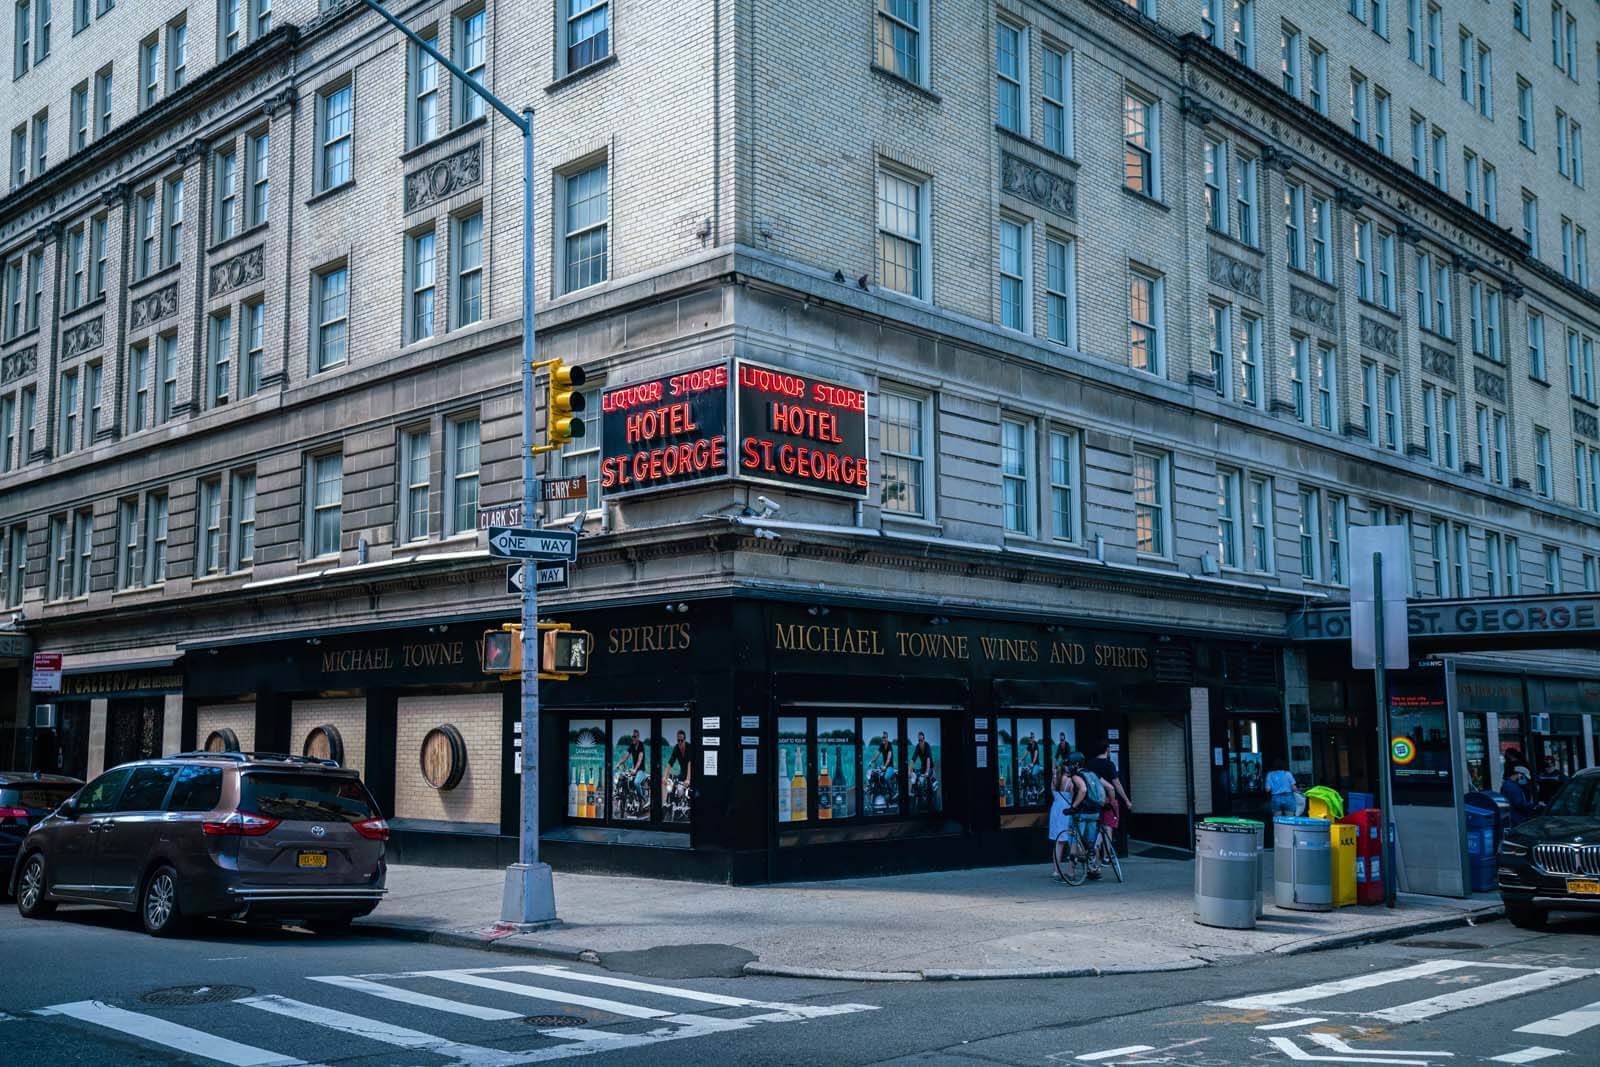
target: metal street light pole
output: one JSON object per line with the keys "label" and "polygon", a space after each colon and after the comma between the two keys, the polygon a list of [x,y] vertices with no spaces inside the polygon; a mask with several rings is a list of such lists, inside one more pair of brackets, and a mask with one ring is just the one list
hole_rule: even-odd
{"label": "metal street light pole", "polygon": [[[521,730],[522,734],[521,817],[518,862],[508,867],[502,897],[501,920],[518,926],[552,922],[556,917],[552,870],[538,859],[538,661],[539,653],[535,563],[523,562],[522,623]],[[534,376],[535,332],[534,309],[534,111],[528,107],[519,112],[494,95],[375,0],[361,0],[453,75],[520,130],[523,143],[523,260],[522,283],[523,319],[521,363],[523,414],[522,425],[523,525],[533,522],[536,504],[536,474],[534,460]]]}

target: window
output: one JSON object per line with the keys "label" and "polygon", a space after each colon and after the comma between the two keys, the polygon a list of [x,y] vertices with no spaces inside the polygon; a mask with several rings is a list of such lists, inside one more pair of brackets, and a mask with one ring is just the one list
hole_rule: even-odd
{"label": "window", "polygon": [[84,439],[85,448],[93,443],[104,425],[103,392],[103,365],[99,360],[85,365],[84,372],[85,409],[87,413],[85,424]]}
{"label": "window", "polygon": [[1280,44],[1281,84],[1284,92],[1297,100],[1301,97],[1302,70],[1301,63],[1302,34],[1297,28],[1286,22],[1282,24]]}
{"label": "window", "polygon": [[996,121],[1002,128],[1023,136],[1027,136],[1028,116],[1026,106],[1028,95],[1026,91],[1027,41],[1025,32],[1003,21],[996,21],[995,63],[997,112]]}
{"label": "window", "polygon": [[1411,119],[1411,169],[1417,176],[1426,178],[1427,174],[1427,129],[1425,120],[1413,112]]}
{"label": "window", "polygon": [[1327,500],[1326,558],[1327,581],[1332,584],[1343,585],[1348,583],[1348,575],[1346,571],[1347,514],[1348,510],[1347,497],[1337,494],[1328,494]]}
{"label": "window", "polygon": [[1537,197],[1525,190],[1522,194],[1522,239],[1529,245],[1530,254],[1536,257],[1540,254],[1539,243],[1539,225]]}
{"label": "window", "polygon": [[1530,22],[1527,4],[1529,0],[1512,0],[1512,27],[1525,37],[1530,37]]}
{"label": "window", "polygon": [[141,343],[130,348],[128,394],[129,402],[129,432],[135,432],[148,428],[151,424],[151,366],[149,345]]}
{"label": "window", "polygon": [[1034,534],[1034,481],[1033,428],[1030,423],[1008,418],[1001,421],[1001,461],[1003,522],[1006,533],[1027,536]]}
{"label": "window", "polygon": [[113,67],[109,65],[100,70],[95,76],[95,96],[96,136],[101,137],[109,133],[112,123],[113,106],[112,85]]}
{"label": "window", "polygon": [[1390,155],[1392,148],[1392,97],[1384,88],[1378,87],[1374,89],[1374,116],[1372,134],[1372,143],[1374,148],[1385,156]]}
{"label": "window", "polygon": [[1479,210],[1477,195],[1479,183],[1479,171],[1477,155],[1470,150],[1463,149],[1463,198],[1469,210]]}
{"label": "window", "polygon": [[1246,564],[1250,570],[1260,573],[1270,573],[1274,572],[1273,535],[1273,491],[1271,479],[1259,476],[1250,476],[1247,481],[1247,496],[1246,503],[1249,525]]}
{"label": "window", "polygon": [[926,18],[929,0],[877,0],[876,35],[876,61],[878,65],[914,83],[926,84],[924,73]]}
{"label": "window", "polygon": [[1482,180],[1481,189],[1481,210],[1484,216],[1492,222],[1498,222],[1498,194],[1497,171],[1489,162],[1483,161],[1481,167]]}
{"label": "window", "polygon": [[1455,394],[1446,391],[1441,394],[1442,415],[1441,420],[1442,458],[1445,466],[1451,469],[1459,468],[1458,440],[1460,436],[1458,404]]}
{"label": "window", "polygon": [[1335,428],[1337,419],[1336,404],[1337,354],[1335,347],[1319,343],[1317,360],[1314,366],[1316,399],[1315,410],[1315,423],[1317,427],[1332,432]]}
{"label": "window", "polygon": [[[431,54],[413,42],[409,50],[409,76],[411,101],[410,114],[410,143],[413,147],[433,140],[438,134],[439,73],[438,64]],[[436,32],[431,29],[419,34],[427,44],[436,48],[438,43]]]}
{"label": "window", "polygon": [[1358,219],[1353,227],[1354,249],[1357,270],[1358,296],[1363,301],[1375,302],[1375,280],[1373,258],[1373,242],[1374,226],[1369,220]]}
{"label": "window", "polygon": [[1547,367],[1545,349],[1544,317],[1539,311],[1528,309],[1526,321],[1526,334],[1528,350],[1528,372],[1531,378],[1542,382],[1547,380]]}
{"label": "window", "polygon": [[436,289],[436,263],[435,234],[431,228],[425,232],[410,234],[407,239],[406,258],[409,297],[407,307],[405,327],[408,339],[413,342],[430,338],[434,335],[434,320]]}
{"label": "window", "polygon": [[267,222],[269,195],[269,132],[264,130],[247,138],[247,179],[249,186],[246,213],[247,225],[253,227]]}
{"label": "window", "polygon": [[1558,107],[1555,113],[1555,135],[1558,173],[1564,177],[1569,176],[1570,171],[1568,147],[1569,143],[1569,119],[1566,113]]}
{"label": "window", "polygon": [[1319,490],[1302,488],[1300,492],[1300,521],[1299,530],[1300,552],[1300,568],[1303,579],[1312,582],[1320,580],[1321,499]]}
{"label": "window", "polygon": [[1153,197],[1160,197],[1159,109],[1159,105],[1133,93],[1124,93],[1124,188]]}
{"label": "window", "polygon": [[243,471],[233,475],[231,491],[231,568],[236,571],[253,567],[255,536],[256,476],[254,471]]}
{"label": "window", "polygon": [[1467,597],[1471,595],[1469,543],[1469,533],[1467,527],[1462,525],[1455,525],[1452,530],[1453,540],[1451,553],[1452,571],[1452,583],[1455,597]]}
{"label": "window", "polygon": [[10,527],[5,544],[5,569],[0,572],[0,579],[4,585],[5,602],[7,607],[20,606],[23,599],[27,565],[27,531],[25,523],[19,523]]}
{"label": "window", "polygon": [[212,406],[224,404],[229,400],[232,363],[233,325],[231,314],[225,310],[212,316],[210,321],[207,381],[207,402]]}
{"label": "window", "polygon": [[[557,517],[574,515],[579,512],[594,513],[600,511],[600,441],[597,434],[565,442],[560,450],[559,475],[564,478],[588,477],[587,496],[557,503]],[[592,379],[583,391],[585,411],[599,411],[601,389]]]}
{"label": "window", "polygon": [[1053,429],[1049,434],[1051,532],[1054,539],[1072,542],[1079,540],[1078,508],[1075,490],[1077,484],[1079,437],[1076,431]]}
{"label": "window", "polygon": [[86,81],[73,88],[70,95],[69,114],[71,133],[71,151],[78,152],[87,146],[89,134],[89,91],[88,82]]}
{"label": "window", "polygon": [[317,331],[313,371],[322,371],[343,363],[347,356],[348,299],[348,268],[340,264],[315,275],[315,300]]}
{"label": "window", "polygon": [[429,534],[430,452],[429,431],[425,428],[403,432],[401,440],[401,470],[402,504],[400,511],[401,526],[398,540],[403,542],[426,539]]}
{"label": "window", "polygon": [[1259,164],[1257,159],[1236,154],[1235,164],[1237,224],[1237,236],[1240,241],[1253,247],[1259,247],[1260,237],[1258,224]]}
{"label": "window", "polygon": [[187,29],[186,18],[181,18],[167,26],[167,50],[168,60],[167,73],[168,91],[173,92],[183,87],[186,82],[187,60]]}
{"label": "window", "polygon": [[1519,76],[1517,80],[1517,126],[1519,143],[1530,149],[1536,149],[1536,126],[1534,118],[1534,95],[1532,85]]}
{"label": "window", "polygon": [[1382,416],[1382,430],[1381,443],[1382,447],[1397,452],[1401,450],[1401,391],[1400,374],[1396,369],[1384,368],[1383,373]]}
{"label": "window", "polygon": [[5,315],[4,336],[6,340],[11,340],[23,331],[23,312],[26,298],[22,272],[23,268],[23,261],[19,256],[6,264],[4,289],[5,301]]}
{"label": "window", "polygon": [[1047,335],[1054,342],[1073,348],[1077,347],[1077,293],[1076,286],[1077,254],[1076,241],[1047,234],[1046,241],[1046,291]]}
{"label": "window", "polygon": [[1307,262],[1304,225],[1305,203],[1305,189],[1298,183],[1289,181],[1285,185],[1285,244],[1288,266],[1295,269],[1304,270]]}
{"label": "window", "polygon": [[1207,213],[1208,227],[1225,235],[1229,231],[1228,166],[1227,148],[1225,143],[1214,138],[1206,137],[1204,145],[1204,197]]}
{"label": "window", "polygon": [[307,463],[308,497],[311,505],[307,512],[306,547],[307,558],[337,555],[340,550],[342,506],[342,456],[339,452],[311,456]]}
{"label": "window", "polygon": [[1074,153],[1075,142],[1073,114],[1073,53],[1069,50],[1047,46],[1043,47],[1043,83],[1041,95],[1045,148],[1069,157]]}
{"label": "window", "polygon": [[332,189],[352,181],[353,85],[348,83],[323,93],[318,97],[319,151],[319,192]]}
{"label": "window", "polygon": [[1228,27],[1224,19],[1224,0],[1203,0],[1201,7],[1202,35],[1206,41],[1219,50],[1226,50]]}
{"label": "window", "polygon": [[1569,375],[1569,387],[1571,395],[1592,402],[1595,398],[1594,382],[1595,376],[1593,340],[1584,336],[1580,341],[1580,335],[1569,328],[1567,334],[1567,351]]}
{"label": "window", "polygon": [[1441,128],[1433,127],[1430,138],[1430,153],[1431,161],[1430,179],[1435,186],[1444,191],[1448,191],[1448,174],[1447,170],[1448,142],[1447,134]]}
{"label": "window", "polygon": [[1031,225],[1013,221],[1002,217],[999,222],[999,275],[1000,325],[1014,330],[1025,331],[1030,330],[1030,320],[1028,295],[1031,291]]}
{"label": "window", "polygon": [[1549,430],[1541,427],[1534,427],[1536,468],[1535,489],[1538,495],[1549,499],[1553,494],[1552,457],[1551,435]]}
{"label": "window", "polygon": [[26,74],[30,66],[30,55],[32,46],[33,16],[29,0],[19,0],[15,8],[14,25],[14,78],[19,78]]}
{"label": "window", "polygon": [[43,250],[41,249],[29,253],[27,260],[27,298],[25,328],[29,330],[37,330],[41,323],[41,313],[44,287]]}
{"label": "window", "polygon": [[1489,596],[1504,596],[1504,586],[1502,568],[1503,550],[1500,535],[1492,531],[1484,531],[1487,592]]}
{"label": "window", "polygon": [[1428,3],[1426,17],[1426,68],[1429,74],[1440,82],[1444,81],[1442,58],[1443,46],[1442,25],[1442,9],[1436,3]]}
{"label": "window", "polygon": [[931,501],[927,499],[926,462],[931,453],[931,427],[927,412],[929,402],[922,398],[884,390],[881,397],[880,425],[882,462],[882,509],[907,516],[932,519]]}
{"label": "window", "polygon": [[1425,457],[1437,463],[1440,453],[1438,447],[1438,387],[1430,383],[1424,383],[1421,390],[1422,402],[1422,428]]}
{"label": "window", "polygon": [[160,90],[160,45],[158,36],[153,36],[142,43],[139,55],[139,100],[141,109],[151,108],[158,101]]}
{"label": "window", "polygon": [[1584,591],[1589,592],[1600,591],[1600,563],[1597,563],[1597,556],[1585,554],[1583,558],[1583,581]]}
{"label": "window", "polygon": [[1212,303],[1208,307],[1210,344],[1209,349],[1211,369],[1217,395],[1223,398],[1228,397],[1232,380],[1229,367],[1229,357],[1232,333],[1232,305]]}
{"label": "window", "polygon": [[1324,116],[1328,115],[1328,60],[1326,50],[1313,40],[1309,45],[1310,63],[1309,96],[1308,101],[1313,109]]}
{"label": "window", "polygon": [[134,272],[136,278],[142,278],[157,268],[158,208],[154,192],[144,192],[135,197],[134,239],[135,243],[135,255]]}
{"label": "window", "polygon": [[90,589],[89,583],[93,553],[93,514],[91,508],[82,508],[73,514],[72,544],[74,553],[69,593],[74,598],[88,597]]}
{"label": "window", "polygon": [[258,300],[242,305],[243,324],[242,329],[243,364],[241,369],[240,392],[243,397],[253,396],[260,389],[264,352],[264,302]]}
{"label": "window", "polygon": [[1170,536],[1171,453],[1145,451],[1136,447],[1133,458],[1133,488],[1134,492],[1136,547],[1140,554],[1171,557]]}
{"label": "window", "polygon": [[236,53],[241,46],[243,37],[241,9],[244,0],[219,0],[218,31],[218,51],[219,59],[225,59]]}
{"label": "window", "polygon": [[1233,14],[1234,56],[1239,62],[1247,66],[1253,66],[1255,61],[1255,17],[1254,0],[1232,0]]}
{"label": "window", "polygon": [[223,241],[233,236],[237,231],[238,184],[237,155],[231,147],[219,151],[213,156],[215,217],[213,229],[214,240]]}
{"label": "window", "polygon": [[1509,485],[1509,466],[1507,460],[1507,422],[1505,413],[1493,410],[1490,417],[1491,423],[1490,456],[1491,463],[1485,474],[1496,484],[1503,486]]}
{"label": "window", "polygon": [[[568,0],[567,32],[567,71],[575,71],[607,57],[609,53],[609,5],[607,0]],[[912,22],[917,18],[915,12],[907,12]]]}
{"label": "window", "polygon": [[1351,131],[1356,138],[1363,141],[1368,140],[1370,134],[1369,101],[1369,89],[1367,79],[1358,72],[1352,71],[1350,81]]}
{"label": "window", "polygon": [[143,585],[155,585],[163,583],[167,577],[168,499],[166,492],[151,492],[145,499],[144,552]]}
{"label": "window", "polygon": [[565,193],[564,220],[562,247],[565,270],[565,291],[570,292],[601,283],[608,278],[607,250],[609,223],[608,188],[608,163],[601,163],[567,176],[561,183]]}
{"label": "window", "polygon": [[80,398],[78,373],[74,370],[66,372],[60,378],[59,413],[58,422],[58,451],[62,456],[74,450],[77,436]]}
{"label": "window", "polygon": [[[0,398],[0,472],[9,472],[15,466],[14,455],[17,438],[16,415],[16,396],[12,394]],[[3,582],[4,570],[0,567],[0,582]],[[0,542],[0,551],[5,547]]]}
{"label": "window", "polygon": [[65,599],[70,595],[69,577],[70,559],[70,543],[66,515],[50,516],[48,527],[47,554],[48,567],[47,580],[47,600],[54,601]]}
{"label": "window", "polygon": [[183,250],[184,202],[184,180],[180,177],[168,180],[164,187],[163,210],[163,235],[162,264],[167,267],[181,260]]}
{"label": "window", "polygon": [[[1584,159],[1582,147],[1582,134],[1581,125],[1575,120],[1569,123],[1569,139],[1568,154],[1571,160],[1572,180],[1575,185],[1583,187],[1585,183],[1584,174]],[[43,150],[41,146],[39,152],[41,161],[39,169],[43,169],[42,156]]]}
{"label": "window", "polygon": [[877,193],[878,209],[877,244],[879,285],[923,300],[927,297],[926,282],[927,273],[925,233],[927,212],[925,183],[885,168],[879,168]]}
{"label": "window", "polygon": [[1463,26],[1459,31],[1459,54],[1458,87],[1460,98],[1464,101],[1471,103],[1473,99],[1473,76],[1475,49],[1475,36]]}
{"label": "window", "polygon": [[1164,279],[1159,275],[1132,267],[1129,274],[1129,342],[1130,364],[1134,369],[1161,376],[1164,372],[1165,341],[1164,318]]}
{"label": "window", "polygon": [[1263,394],[1261,378],[1261,320],[1253,315],[1242,313],[1239,317],[1239,331],[1234,343],[1237,356],[1237,399],[1246,405],[1260,407],[1263,401]]}
{"label": "window", "polygon": [[476,531],[479,489],[481,423],[476,415],[450,420],[447,424],[445,464],[448,524],[446,536]]}
{"label": "window", "polygon": [[1311,199],[1311,261],[1314,274],[1320,280],[1331,283],[1333,279],[1331,246],[1332,206],[1328,199],[1314,195]]}
{"label": "window", "polygon": [[1243,535],[1240,527],[1241,497],[1241,473],[1235,469],[1218,467],[1217,476],[1217,504],[1218,562],[1221,567],[1229,569],[1240,569],[1243,556]]}
{"label": "window", "polygon": [[457,217],[453,221],[453,252],[455,259],[455,279],[454,312],[457,328],[479,321],[483,316],[482,298],[483,292],[483,217],[480,209]]}
{"label": "window", "polygon": [[1574,487],[1575,491],[1574,504],[1577,508],[1594,507],[1595,496],[1600,494],[1600,487],[1591,482],[1588,476],[1588,448],[1579,441],[1573,445],[1574,468]]}
{"label": "window", "polygon": [[1543,565],[1545,592],[1549,594],[1558,594],[1562,592],[1562,577],[1560,551],[1559,546],[1543,546]]}
{"label": "window", "polygon": [[220,477],[201,480],[199,487],[199,494],[197,522],[199,534],[197,569],[200,574],[211,575],[222,573],[221,543],[222,539],[222,482]]}
{"label": "window", "polygon": [[[568,69],[572,70],[587,63],[573,63],[575,44],[579,59],[590,56],[598,60],[608,53],[609,28],[608,3],[580,0],[568,0],[569,12],[576,10],[578,17],[576,23],[569,21]],[[481,8],[470,13],[457,15],[454,21],[455,57],[458,65],[477,83],[481,86],[486,66],[486,11]],[[485,113],[485,100],[471,89],[460,86],[455,95],[456,121],[458,125],[477,119]],[[575,28],[586,34],[580,40],[571,36]],[[586,20],[585,15],[595,13],[595,18]]]}

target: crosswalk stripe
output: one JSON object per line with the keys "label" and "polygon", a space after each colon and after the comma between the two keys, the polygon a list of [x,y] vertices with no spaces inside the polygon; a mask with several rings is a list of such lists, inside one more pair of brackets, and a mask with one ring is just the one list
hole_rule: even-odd
{"label": "crosswalk stripe", "polygon": [[1146,1045],[1132,1045],[1076,1056],[1077,1060],[1085,1062],[1095,1062],[1120,1056],[1146,1052],[1153,1050],[1154,1046]]}
{"label": "crosswalk stripe", "polygon": [[1216,1002],[1212,1002],[1213,1006],[1244,1010],[1268,1010],[1339,995],[1479,965],[1469,961],[1451,960],[1431,960],[1407,967],[1358,975],[1343,979],[1292,989]]}
{"label": "crosswalk stripe", "polygon": [[129,1011],[98,1001],[90,1000],[60,1004],[37,1010],[36,1014],[65,1016],[108,1029],[186,1054],[239,1067],[302,1067],[305,1061],[227,1039],[149,1015]]}
{"label": "crosswalk stripe", "polygon": [[1569,1037],[1600,1024],[1600,1000],[1586,1006],[1552,1016],[1517,1028],[1516,1032],[1561,1037]]}
{"label": "crosswalk stripe", "polygon": [[651,993],[727,1007],[769,1006],[764,1003],[734,996],[661,985],[616,977],[571,971],[561,967],[529,965],[517,968],[519,972],[559,978],[571,981],[604,985],[633,991]]}
{"label": "crosswalk stripe", "polygon": [[433,972],[416,972],[420,976],[426,976],[457,983],[546,1001],[591,1008],[630,1018],[643,1019],[663,1019],[673,1013],[624,1002],[571,993],[559,990],[505,981],[457,971],[437,971]]}
{"label": "crosswalk stripe", "polygon": [[1563,1050],[1534,1046],[1492,1058],[1489,1062],[1496,1062],[1512,1064],[1520,1064],[1529,1063],[1555,1056],[1564,1054]]}
{"label": "crosswalk stripe", "polygon": [[520,1019],[522,1015],[513,1011],[450,1000],[412,990],[389,986],[359,978],[344,976],[317,976],[309,980],[363,993],[393,1001],[478,1019],[484,1021],[504,1021]]}
{"label": "crosswalk stripe", "polygon": [[458,1043],[441,1037],[277,995],[264,995],[238,999],[236,1003],[394,1046],[452,1057],[457,1063],[471,1067],[505,1067],[526,1061],[517,1053]]}
{"label": "crosswalk stripe", "polygon": [[1263,1025],[1259,1025],[1254,1028],[1260,1031],[1270,1031],[1286,1029],[1302,1028],[1326,1021],[1324,1017],[1318,1016],[1312,1016],[1293,1019],[1286,1021]]}
{"label": "crosswalk stripe", "polygon": [[1594,970],[1562,967],[1545,969],[1503,980],[1362,1014],[1394,1023],[1409,1023],[1445,1013],[1494,1002],[1557,986],[1591,976]]}

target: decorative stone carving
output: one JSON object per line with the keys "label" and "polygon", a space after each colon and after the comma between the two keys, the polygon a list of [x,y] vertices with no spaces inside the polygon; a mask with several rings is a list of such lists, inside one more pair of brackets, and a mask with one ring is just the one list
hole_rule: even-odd
{"label": "decorative stone carving", "polygon": [[1179,105],[1180,113],[1202,126],[1209,125],[1214,119],[1215,115],[1213,109],[1203,101],[1184,93],[1180,98]]}
{"label": "decorative stone carving", "polygon": [[113,207],[125,205],[131,197],[131,186],[125,183],[117,183],[103,190],[100,197],[102,204],[108,207]]}
{"label": "decorative stone carving", "polygon": [[155,323],[177,314],[178,308],[178,285],[174,282],[154,292],[132,301],[130,318],[131,326],[135,329]]}
{"label": "decorative stone carving", "polygon": [[1001,162],[1001,191],[1018,196],[1048,210],[1068,218],[1076,218],[1076,186],[1072,180],[1053,173],[1004,151]]}
{"label": "decorative stone carving", "polygon": [[1311,323],[1330,333],[1336,331],[1335,318],[1335,307],[1333,302],[1314,293],[1292,285],[1290,291],[1290,307],[1291,315]]}
{"label": "decorative stone carving", "polygon": [[1424,371],[1452,381],[1456,379],[1456,356],[1447,350],[1424,344],[1421,347],[1421,364]]}
{"label": "decorative stone carving", "polygon": [[1210,252],[1209,273],[1211,281],[1258,300],[1261,299],[1262,278],[1260,268],[1245,263],[1213,248]]}
{"label": "decorative stone carving", "polygon": [[1260,158],[1264,164],[1272,166],[1285,173],[1291,170],[1294,165],[1294,160],[1291,154],[1284,149],[1274,145],[1266,145],[1262,149]]}
{"label": "decorative stone carving", "polygon": [[203,138],[195,138],[194,140],[176,147],[173,153],[174,162],[181,166],[186,166],[197,160],[203,159],[208,150],[208,142]]}
{"label": "decorative stone carving", "polygon": [[1392,357],[1397,357],[1398,341],[1398,333],[1395,328],[1363,315],[1360,319],[1360,340],[1362,345]]}
{"label": "decorative stone carving", "polygon": [[264,246],[258,245],[220,262],[212,264],[209,269],[209,292],[212,297],[231,292],[247,284],[261,280],[264,276]]}
{"label": "decorative stone carving", "polygon": [[78,323],[63,331],[63,358],[68,359],[99,347],[103,342],[103,316],[98,316]]}
{"label": "decorative stone carving", "polygon": [[6,355],[0,359],[0,385],[8,384],[33,373],[37,366],[37,353],[35,345]]}
{"label": "decorative stone carving", "polygon": [[1505,296],[1513,302],[1518,302],[1522,300],[1525,294],[1525,288],[1520,283],[1513,281],[1509,281],[1505,283],[1503,290]]}
{"label": "decorative stone carving", "polygon": [[412,212],[447,198],[480,182],[482,177],[481,144],[475,144],[407,175],[405,181],[405,211]]}
{"label": "decorative stone carving", "polygon": [[1358,211],[1363,209],[1366,205],[1366,198],[1358,192],[1349,188],[1341,187],[1336,190],[1335,198],[1338,204],[1346,209]]}
{"label": "decorative stone carving", "polygon": [[261,107],[261,112],[264,117],[276,118],[282,113],[293,108],[299,97],[294,87],[290,86],[264,101]]}
{"label": "decorative stone carving", "polygon": [[1506,390],[1504,377],[1491,373],[1481,367],[1474,367],[1474,384],[1477,392],[1491,400],[1503,403],[1506,398]]}
{"label": "decorative stone carving", "polygon": [[42,244],[47,244],[60,239],[64,229],[63,224],[57,221],[53,221],[40,226],[36,232],[35,239]]}
{"label": "decorative stone carving", "polygon": [[1572,410],[1572,420],[1575,433],[1593,438],[1600,438],[1600,419],[1595,414],[1576,408]]}

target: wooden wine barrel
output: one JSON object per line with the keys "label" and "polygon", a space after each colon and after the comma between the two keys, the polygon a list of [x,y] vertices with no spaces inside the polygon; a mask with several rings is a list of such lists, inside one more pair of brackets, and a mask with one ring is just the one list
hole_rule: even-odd
{"label": "wooden wine barrel", "polygon": [[229,728],[223,727],[212,731],[207,735],[203,747],[206,752],[221,752],[240,751],[240,746],[236,732]]}
{"label": "wooden wine barrel", "polygon": [[452,724],[445,724],[431,729],[423,739],[420,752],[420,767],[423,778],[431,786],[440,791],[452,790],[459,784],[465,772],[467,761],[467,751],[464,739],[458,729]]}
{"label": "wooden wine barrel", "polygon": [[308,757],[327,760],[332,760],[335,764],[343,765],[345,753],[341,734],[333,724],[324,724],[314,728],[307,734],[303,747],[302,754]]}

